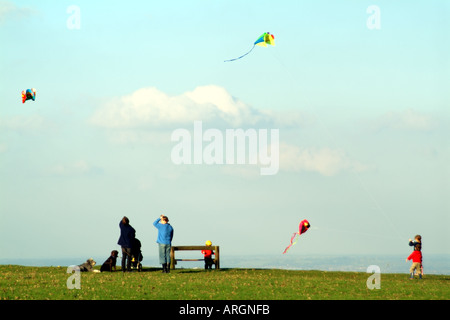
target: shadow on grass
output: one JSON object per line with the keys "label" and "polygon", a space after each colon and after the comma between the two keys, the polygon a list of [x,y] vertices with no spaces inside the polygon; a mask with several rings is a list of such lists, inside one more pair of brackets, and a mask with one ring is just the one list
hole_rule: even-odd
{"label": "shadow on grass", "polygon": [[[171,268],[170,273],[196,273],[225,272],[233,270],[236,270],[233,268],[227,268],[215,269],[207,270],[199,268],[197,269],[189,269],[179,268],[177,269],[172,269]],[[155,267],[143,267],[141,272],[161,272],[162,270],[161,268]],[[139,271],[135,270],[131,272],[137,272]]]}
{"label": "shadow on grass", "polygon": [[[207,270],[203,269],[189,269],[179,268],[177,269],[172,269],[171,268],[170,273],[197,273],[218,272],[234,270],[236,269],[229,268]],[[158,272],[162,272],[162,268],[156,267],[142,267],[141,271],[136,270],[138,269],[133,269],[129,272],[126,273],[139,273]],[[122,272],[122,271],[121,267],[118,267],[116,271],[113,272]]]}

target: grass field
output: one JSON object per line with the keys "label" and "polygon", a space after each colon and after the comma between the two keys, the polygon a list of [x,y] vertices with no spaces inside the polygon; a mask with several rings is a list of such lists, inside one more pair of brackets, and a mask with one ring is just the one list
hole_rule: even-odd
{"label": "grass field", "polygon": [[366,281],[371,274],[352,272],[298,271],[271,269],[226,269],[207,271],[196,269],[178,269],[163,275],[159,269],[144,268],[143,272],[124,273],[120,272],[106,273],[81,273],[79,279],[80,289],[68,289],[67,281],[73,274],[69,274],[66,267],[29,267],[13,265],[0,265],[0,299],[5,300],[170,300],[410,300],[448,300],[450,296],[450,275],[425,275],[423,279],[408,280],[408,274],[380,274],[381,289],[367,289]]}

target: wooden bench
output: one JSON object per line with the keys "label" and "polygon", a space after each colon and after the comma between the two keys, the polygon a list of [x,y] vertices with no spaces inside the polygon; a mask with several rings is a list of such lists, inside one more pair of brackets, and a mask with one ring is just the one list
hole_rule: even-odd
{"label": "wooden bench", "polygon": [[177,264],[177,261],[204,261],[204,258],[200,259],[176,259],[175,256],[175,251],[185,251],[206,250],[212,250],[214,253],[214,257],[213,262],[215,266],[215,269],[220,269],[220,263],[219,246],[172,246],[170,255],[171,259],[170,267],[171,269],[175,269],[175,265]]}

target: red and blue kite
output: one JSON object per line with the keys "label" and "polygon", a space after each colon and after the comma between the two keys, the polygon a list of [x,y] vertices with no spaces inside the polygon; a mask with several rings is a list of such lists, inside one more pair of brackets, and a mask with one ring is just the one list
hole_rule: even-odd
{"label": "red and blue kite", "polygon": [[24,101],[31,100],[35,101],[36,97],[36,91],[33,87],[32,89],[23,90],[22,93],[22,103],[24,103],[26,102]]}

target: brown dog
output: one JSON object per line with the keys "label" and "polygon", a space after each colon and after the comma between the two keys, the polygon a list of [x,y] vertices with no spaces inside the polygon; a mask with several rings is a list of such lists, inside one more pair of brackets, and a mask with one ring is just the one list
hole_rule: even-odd
{"label": "brown dog", "polygon": [[96,261],[91,258],[88,258],[85,263],[79,265],[80,271],[83,272],[91,272],[95,271],[94,268],[95,264],[96,266]]}
{"label": "brown dog", "polygon": [[114,250],[111,252],[111,256],[105,261],[101,267],[100,271],[102,272],[109,271],[107,272],[112,272],[114,267],[114,271],[116,271],[116,263],[118,255],[118,251],[116,250]]}

